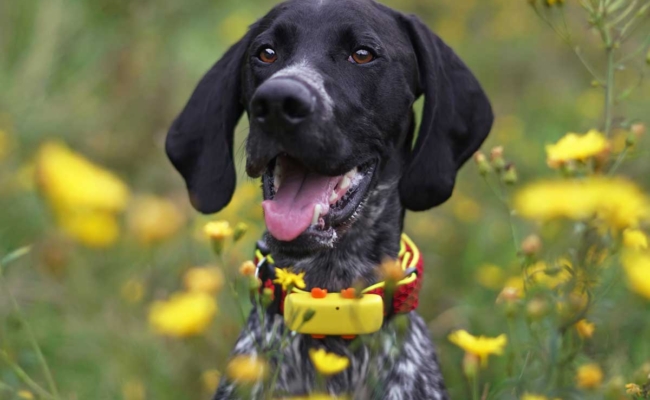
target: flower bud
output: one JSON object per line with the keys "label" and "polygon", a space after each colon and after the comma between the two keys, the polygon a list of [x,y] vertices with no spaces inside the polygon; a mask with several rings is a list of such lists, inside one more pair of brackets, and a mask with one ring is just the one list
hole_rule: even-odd
{"label": "flower bud", "polygon": [[240,275],[245,276],[251,276],[255,275],[256,269],[257,269],[255,265],[252,261],[248,260],[248,261],[243,262],[240,267],[239,270]]}
{"label": "flower bud", "polygon": [[491,167],[486,157],[482,152],[478,151],[474,154],[474,160],[477,165],[479,172],[480,176],[486,176],[490,171],[491,173]]}
{"label": "flower bud", "polygon": [[522,253],[527,256],[535,256],[540,252],[542,247],[542,243],[541,239],[538,235],[532,234],[525,238],[521,246]]}
{"label": "flower bud", "polygon": [[500,171],[504,169],[506,164],[504,157],[503,158],[504,150],[503,146],[497,146],[492,149],[490,153],[490,160],[495,170]]}
{"label": "flower bud", "polygon": [[238,241],[245,235],[249,228],[247,224],[242,222],[239,222],[235,227],[233,233],[233,241],[236,242]]}
{"label": "flower bud", "polygon": [[547,315],[549,311],[549,306],[547,301],[543,299],[539,298],[534,298],[530,300],[526,306],[526,313],[528,318],[532,320],[537,320],[541,319]]}
{"label": "flower bud", "polygon": [[264,308],[267,308],[273,303],[274,299],[274,293],[273,289],[267,287],[263,289],[261,296],[261,303]]}
{"label": "flower bud", "polygon": [[505,168],[505,170],[502,176],[502,179],[505,184],[509,185],[513,185],[517,183],[518,179],[518,175],[515,167],[514,164],[510,163]]}
{"label": "flower bud", "polygon": [[473,379],[477,375],[479,368],[479,358],[475,355],[471,353],[466,352],[464,356],[462,364],[463,372],[468,379]]}
{"label": "flower bud", "polygon": [[645,134],[646,130],[646,125],[643,123],[636,123],[631,126],[630,130],[633,135],[638,139],[640,137]]}

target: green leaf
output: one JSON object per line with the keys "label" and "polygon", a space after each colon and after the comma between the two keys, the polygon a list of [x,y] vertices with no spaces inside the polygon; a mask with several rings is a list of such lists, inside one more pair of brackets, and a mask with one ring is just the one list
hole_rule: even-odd
{"label": "green leaf", "polygon": [[13,251],[8,254],[1,259],[0,260],[0,266],[4,266],[9,264],[14,261],[28,254],[31,250],[31,246],[24,246]]}

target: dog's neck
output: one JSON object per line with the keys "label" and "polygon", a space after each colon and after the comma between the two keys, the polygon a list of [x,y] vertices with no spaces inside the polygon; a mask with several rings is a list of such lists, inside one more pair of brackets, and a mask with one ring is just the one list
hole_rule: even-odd
{"label": "dog's neck", "polygon": [[273,254],[277,265],[283,267],[292,266],[295,272],[306,272],[305,279],[308,288],[319,287],[333,292],[360,284],[367,286],[380,280],[377,274],[377,266],[387,258],[396,258],[398,253],[404,214],[395,184],[379,184],[358,211],[359,215],[348,231],[337,240],[333,247],[305,257],[295,257],[279,254]]}

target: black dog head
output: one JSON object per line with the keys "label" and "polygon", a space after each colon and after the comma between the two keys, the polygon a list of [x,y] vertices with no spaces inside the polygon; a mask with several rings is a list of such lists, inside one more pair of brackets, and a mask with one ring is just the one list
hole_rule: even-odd
{"label": "black dog head", "polygon": [[[235,187],[235,170],[233,162],[233,131],[243,111],[247,111],[250,121],[250,132],[247,143],[247,174],[263,180],[265,217],[270,234],[277,243],[319,243],[330,245],[352,225],[360,208],[377,187],[392,187],[406,209],[417,211],[426,210],[442,203],[451,196],[457,171],[479,147],[489,132],[493,121],[491,107],[477,80],[452,50],[415,17],[403,15],[370,0],[293,0],[280,5],[252,26],[244,38],[230,49],[202,79],[185,108],[170,129],[166,145],[169,157],[185,179],[193,206],[204,213],[217,212],[229,203]],[[426,96],[420,131],[413,145],[415,123],[412,109],[414,101],[422,95]]]}

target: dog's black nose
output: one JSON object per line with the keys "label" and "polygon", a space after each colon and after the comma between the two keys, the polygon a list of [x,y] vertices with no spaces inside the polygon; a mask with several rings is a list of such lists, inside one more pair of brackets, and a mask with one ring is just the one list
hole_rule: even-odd
{"label": "dog's black nose", "polygon": [[307,87],[298,81],[289,79],[273,79],[266,82],[259,87],[255,93],[251,102],[251,110],[252,118],[269,129],[283,129],[295,127],[307,118],[312,112],[314,108],[315,100]]}

